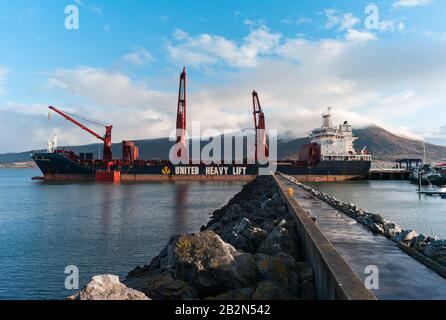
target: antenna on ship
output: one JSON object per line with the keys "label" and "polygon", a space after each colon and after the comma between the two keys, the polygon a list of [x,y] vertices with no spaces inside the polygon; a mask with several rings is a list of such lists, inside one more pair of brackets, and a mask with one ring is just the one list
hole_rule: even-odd
{"label": "antenna on ship", "polygon": [[328,107],[327,108],[327,113],[323,113],[322,115],[323,119],[323,127],[327,127],[328,128],[332,127],[331,116],[331,109],[334,108],[330,106]]}

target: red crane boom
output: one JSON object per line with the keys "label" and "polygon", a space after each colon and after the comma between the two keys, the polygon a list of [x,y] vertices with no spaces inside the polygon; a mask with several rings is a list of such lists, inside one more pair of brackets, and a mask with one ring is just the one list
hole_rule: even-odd
{"label": "red crane boom", "polygon": [[112,161],[112,152],[111,148],[112,140],[111,136],[113,125],[106,125],[100,124],[105,127],[105,134],[106,135],[102,136],[90,129],[70,116],[64,112],[52,106],[47,107],[53,111],[54,111],[63,117],[67,120],[73,123],[97,138],[98,139],[104,141],[103,154],[103,161]]}
{"label": "red crane boom", "polygon": [[[179,91],[178,99],[177,116],[176,122],[177,136],[177,143],[181,141],[185,144],[186,122],[186,110],[187,112],[186,105],[186,70],[183,66],[183,70],[180,76]],[[177,152],[178,159],[182,157],[182,150],[185,150],[185,146],[181,146]]]}
{"label": "red crane boom", "polygon": [[[261,141],[262,146],[264,149],[264,155],[267,159],[269,156],[269,150],[266,141],[266,132],[265,117],[261,107],[258,95],[256,91],[252,91],[253,105],[253,113],[255,129],[255,161],[258,162],[258,148],[259,134],[262,134]],[[260,133],[259,130],[263,130]]]}

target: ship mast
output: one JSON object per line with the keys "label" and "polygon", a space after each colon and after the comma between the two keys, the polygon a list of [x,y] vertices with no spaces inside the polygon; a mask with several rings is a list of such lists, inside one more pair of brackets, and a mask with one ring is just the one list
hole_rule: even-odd
{"label": "ship mast", "polygon": [[261,158],[269,158],[269,150],[266,141],[266,132],[265,117],[261,107],[258,95],[256,91],[252,91],[253,105],[253,111],[255,130],[255,160],[257,164],[259,159],[258,148],[259,141],[263,150],[263,154],[261,154]]}
{"label": "ship mast", "polygon": [[186,143],[186,114],[187,110],[186,101],[186,69],[187,68],[183,67],[183,71],[180,75],[178,97],[177,113],[176,122],[176,142],[173,156],[175,161],[179,160],[181,162],[185,163],[188,158],[188,153]]}

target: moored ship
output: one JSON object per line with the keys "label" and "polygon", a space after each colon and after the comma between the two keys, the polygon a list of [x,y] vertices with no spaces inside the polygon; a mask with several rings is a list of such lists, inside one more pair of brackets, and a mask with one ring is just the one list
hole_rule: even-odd
{"label": "moored ship", "polygon": [[[77,154],[71,151],[57,148],[55,140],[50,141],[46,152],[37,152],[30,155],[43,173],[43,180],[50,181],[93,181],[138,182],[184,180],[225,180],[248,181],[260,174],[280,172],[294,176],[302,181],[336,181],[366,178],[371,166],[371,157],[364,148],[360,153],[355,150],[353,144],[356,139],[353,135],[351,125],[345,122],[337,127],[332,126],[330,110],[323,114],[323,123],[321,127],[313,130],[310,135],[311,143],[303,146],[299,151],[299,159],[277,161],[269,157],[269,152],[265,130],[265,119],[257,93],[253,91],[253,112],[255,128],[255,161],[248,161],[245,157],[244,161],[227,163],[223,161],[208,163],[201,162],[195,163],[191,161],[175,164],[169,160],[147,160],[139,159],[139,149],[132,141],[122,141],[122,159],[113,158],[111,147],[111,125],[102,124],[106,129],[104,137],[98,134],[74,118],[78,118],[87,121],[87,119],[62,111],[54,107],[49,108],[104,142],[102,159],[94,159],[93,153],[83,153]],[[186,145],[185,135],[186,125],[186,74],[184,69],[180,77],[180,84],[177,114],[177,145]],[[257,156],[261,154],[263,159],[267,158],[270,162],[258,161]],[[181,156],[181,147],[175,155]]]}
{"label": "moored ship", "polygon": [[337,127],[332,125],[331,112],[331,107],[328,111],[322,115],[322,126],[313,130],[310,135],[311,143],[303,146],[299,151],[299,161],[278,161],[278,171],[293,176],[301,181],[339,181],[365,179],[371,168],[372,157],[365,148],[359,152],[354,149],[354,142],[358,139],[353,134],[351,125],[346,121]]}

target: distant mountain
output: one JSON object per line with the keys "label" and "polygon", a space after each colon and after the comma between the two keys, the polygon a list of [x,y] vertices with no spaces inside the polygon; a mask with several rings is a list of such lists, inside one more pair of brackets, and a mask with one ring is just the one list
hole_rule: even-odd
{"label": "distant mountain", "polygon": [[[369,126],[369,127],[353,130],[354,135],[359,138],[354,145],[357,150],[362,150],[365,146],[371,155],[372,154],[374,160],[387,161],[393,161],[398,158],[423,158],[423,142],[398,136],[378,126]],[[309,142],[309,138],[300,138],[286,142],[278,145],[278,158],[297,158],[299,146]],[[446,147],[427,143],[425,143],[427,160],[435,162],[446,161]]]}
{"label": "distant mountain", "polygon": [[[392,161],[398,158],[403,158],[414,157],[423,158],[423,141],[415,140],[398,136],[376,126],[370,126],[365,128],[355,130],[354,133],[359,139],[356,143],[356,147],[361,150],[365,145],[376,160]],[[446,147],[429,143],[425,143],[426,153],[426,160],[435,162],[446,160]]]}
{"label": "distant mountain", "polygon": [[[392,161],[398,158],[410,157],[419,158],[423,157],[423,142],[401,137],[391,133],[382,128],[374,126],[354,130],[354,135],[359,138],[355,145],[356,149],[360,150],[366,146],[372,155],[374,160],[388,161]],[[136,140],[135,143],[139,148],[141,158],[146,159],[167,159],[171,147],[173,142],[166,138]],[[284,139],[278,140],[278,159],[297,159],[298,155],[298,151],[301,146],[309,142],[309,138],[301,138],[297,139]],[[432,144],[426,142],[426,153],[428,161],[446,161],[446,147]],[[29,161],[31,151],[18,153],[0,154],[0,164],[7,163]],[[68,147],[66,148],[77,152],[90,152],[94,153],[97,159],[101,146],[98,144],[88,144],[90,145]],[[121,155],[121,143],[115,143],[112,147],[114,155]],[[203,142],[202,145],[206,144],[208,142]]]}

